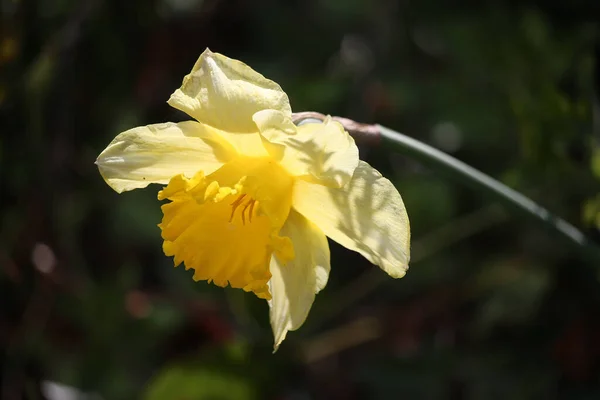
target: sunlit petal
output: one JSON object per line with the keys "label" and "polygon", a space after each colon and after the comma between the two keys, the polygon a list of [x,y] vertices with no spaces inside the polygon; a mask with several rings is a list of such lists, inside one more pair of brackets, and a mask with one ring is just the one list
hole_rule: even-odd
{"label": "sunlit petal", "polygon": [[182,174],[192,177],[197,171],[201,170],[208,174],[219,168],[230,158],[236,154],[234,148],[226,141],[221,138],[216,130],[210,127],[194,121],[187,121],[179,123],[164,123],[133,128],[118,135],[98,157],[96,162],[103,177],[110,187],[120,193],[124,191],[145,187],[151,183],[167,184],[174,175]]}
{"label": "sunlit petal", "polygon": [[286,336],[288,331],[298,329],[305,321],[317,293],[327,284],[330,268],[330,255],[328,243],[326,237],[320,229],[297,212],[291,211],[287,221],[281,231],[281,235],[288,237],[292,240],[296,257],[285,264],[281,263],[278,257],[272,257],[270,267],[272,276],[269,285],[272,297],[269,302],[270,308],[270,320],[275,339],[274,349],[276,350]]}
{"label": "sunlit petal", "polygon": [[392,277],[397,278],[404,276],[408,267],[410,248],[410,231],[408,218],[401,196],[391,182],[366,163],[361,161],[356,169],[351,181],[344,188],[330,188],[298,179],[294,187],[293,207],[316,225],[329,237],[344,246],[361,254],[373,263],[379,266]]}
{"label": "sunlit petal", "polygon": [[228,58],[218,53],[213,53],[207,49],[202,54],[189,74],[185,76],[181,88],[174,92],[168,102],[172,106],[195,118],[199,121],[228,132],[256,132],[256,127],[252,120],[252,115],[258,111],[266,109],[278,110],[291,116],[291,110],[288,98],[279,85],[258,73],[242,62]]}
{"label": "sunlit petal", "polygon": [[219,131],[221,136],[241,155],[251,157],[265,157],[269,156],[269,153],[266,149],[263,141],[258,133],[247,133],[243,134],[237,133],[232,133],[224,131]]}
{"label": "sunlit petal", "polygon": [[271,154],[279,159],[281,164],[294,176],[310,176],[314,181],[328,186],[339,187],[344,185],[350,180],[359,161],[358,150],[353,139],[344,129],[341,124],[328,118],[322,123],[311,123],[302,125],[297,128],[293,125],[291,119],[280,112],[272,110],[265,110],[255,114],[253,118],[265,140],[265,145]]}

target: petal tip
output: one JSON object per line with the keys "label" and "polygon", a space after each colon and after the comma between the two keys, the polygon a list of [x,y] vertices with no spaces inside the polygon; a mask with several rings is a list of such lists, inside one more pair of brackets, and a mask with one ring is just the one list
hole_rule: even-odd
{"label": "petal tip", "polygon": [[403,278],[406,274],[409,268],[409,264],[402,264],[398,266],[388,262],[383,262],[380,264],[378,263],[377,265],[392,278],[397,279]]}
{"label": "petal tip", "polygon": [[406,274],[408,269],[408,266],[404,266],[403,269],[396,274],[391,276],[394,278],[397,279],[403,278]]}
{"label": "petal tip", "polygon": [[273,354],[275,354],[278,350],[281,344],[285,339],[287,335],[288,330],[286,329],[284,329],[275,339],[275,341],[273,347]]}

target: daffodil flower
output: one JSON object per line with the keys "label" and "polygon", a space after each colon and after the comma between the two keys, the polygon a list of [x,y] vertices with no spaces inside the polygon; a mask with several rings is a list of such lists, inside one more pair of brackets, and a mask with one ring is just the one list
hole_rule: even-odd
{"label": "daffodil flower", "polygon": [[317,293],[326,286],[330,270],[330,253],[327,237],[360,254],[395,278],[403,277],[408,267],[410,234],[408,217],[401,197],[391,182],[366,163],[359,160],[358,149],[353,139],[340,124],[331,120],[295,126],[288,98],[279,85],[256,72],[241,62],[207,50],[200,57],[179,88],[170,97],[167,103],[195,119],[178,123],[164,123],[133,128],[118,135],[99,156],[96,163],[106,183],[118,193],[145,187],[151,183],[167,185],[158,193],[159,200],[169,200],[162,206],[163,218],[159,226],[162,232],[164,253],[194,272],[193,278],[254,292],[260,298],[268,300],[276,350],[289,331],[298,329],[305,321]]}

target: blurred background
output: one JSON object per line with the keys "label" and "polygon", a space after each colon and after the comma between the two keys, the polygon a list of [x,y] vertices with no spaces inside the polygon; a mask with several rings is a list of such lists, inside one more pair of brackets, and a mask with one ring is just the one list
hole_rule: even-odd
{"label": "blurred background", "polygon": [[304,328],[291,333],[275,355],[266,302],[242,291],[194,282],[184,269],[175,269],[161,251],[159,187],[117,195],[102,180],[93,161],[117,133],[135,126],[189,118],[165,103],[206,47],[242,61],[280,84],[289,95],[294,111],[315,111],[386,125],[432,145],[505,182],[582,229],[597,243],[600,239],[600,108],[600,73],[599,2],[546,0],[445,1],[441,0],[264,0],[1,0],[0,11],[0,399],[16,399],[180,399],[578,399],[600,399],[600,266],[587,264],[563,242],[521,218],[513,216],[483,195],[384,147],[361,147],[361,156],[397,184],[406,204],[412,224],[413,258],[407,277],[394,281],[361,257],[332,243],[332,271],[328,287],[319,294]]}

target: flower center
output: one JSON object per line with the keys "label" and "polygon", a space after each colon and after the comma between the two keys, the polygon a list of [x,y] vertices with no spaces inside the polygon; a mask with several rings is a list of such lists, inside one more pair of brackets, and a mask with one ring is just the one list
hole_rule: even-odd
{"label": "flower center", "polygon": [[163,248],[166,255],[173,256],[176,266],[183,262],[187,269],[194,269],[194,280],[207,280],[221,286],[227,285],[253,292],[259,297],[269,299],[270,295],[267,284],[270,279],[269,263],[274,252],[281,260],[291,260],[294,256],[293,247],[289,238],[279,236],[279,230],[287,218],[291,204],[292,180],[282,168],[271,159],[239,158],[207,176],[200,172],[190,179],[180,175],[172,178],[168,186],[159,193],[159,198],[172,200],[162,206],[164,216],[160,226],[164,241]]}

